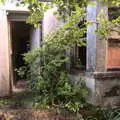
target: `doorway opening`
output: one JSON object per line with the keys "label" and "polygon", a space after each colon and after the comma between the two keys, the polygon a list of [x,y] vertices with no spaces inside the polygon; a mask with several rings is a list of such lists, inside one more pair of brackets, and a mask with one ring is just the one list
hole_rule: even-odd
{"label": "doorway opening", "polygon": [[31,26],[27,24],[25,23],[27,22],[16,21],[12,21],[11,24],[11,38],[12,42],[11,40],[12,44],[11,42],[12,46],[12,63],[13,79],[13,85],[14,85],[20,80],[25,80],[26,78],[26,76],[23,76],[22,78],[19,76],[18,76],[16,68],[17,69],[21,67],[26,65],[25,64],[25,63],[23,59],[23,54],[29,51],[30,49],[30,32]]}
{"label": "doorway opening", "polygon": [[86,46],[83,46],[81,47],[77,45],[76,44],[73,50],[72,49],[71,63],[71,69],[73,73],[73,70],[81,72],[80,71],[82,72],[86,70]]}
{"label": "doorway opening", "polygon": [[78,51],[79,49],[78,54],[79,58],[81,62],[81,70],[86,70],[86,46],[81,46],[83,47],[78,47]]}

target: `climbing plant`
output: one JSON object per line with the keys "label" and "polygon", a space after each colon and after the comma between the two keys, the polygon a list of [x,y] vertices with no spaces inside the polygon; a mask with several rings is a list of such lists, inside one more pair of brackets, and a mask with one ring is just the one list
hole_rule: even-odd
{"label": "climbing plant", "polygon": [[[93,3],[88,0],[20,0],[19,4],[23,4],[26,5],[26,4],[30,7],[28,7],[30,11],[30,16],[28,18],[27,22],[31,24],[34,24],[34,26],[37,26],[40,22],[43,17],[45,11],[50,8],[55,6],[56,5],[58,9],[57,9],[56,13],[57,13],[62,17],[63,17],[67,20],[71,19],[70,17],[76,16],[77,11],[76,10],[76,6],[82,9],[79,9],[80,12],[81,10],[83,14],[80,14],[82,15],[78,17],[82,17],[82,16],[86,15],[86,11],[85,8],[86,8],[88,4],[92,4],[95,5]],[[113,20],[102,20],[104,19],[102,16],[102,19],[99,19],[98,22],[102,24],[101,25],[102,27],[99,27],[98,33],[102,34],[103,36],[103,37],[107,38],[108,34],[112,31],[116,31],[117,30],[115,29],[111,29],[111,28],[115,28],[117,25],[118,29],[119,29],[120,27],[119,22],[120,24],[120,18],[118,17]],[[106,3],[108,7],[114,7],[112,6],[120,7],[120,1],[118,0],[95,0],[97,1]],[[0,0],[0,2],[4,2],[7,0]],[[119,30],[118,30],[117,31],[119,34]],[[106,27],[103,27],[104,25]],[[81,21],[80,19],[79,21]],[[113,27],[114,25],[115,27]],[[51,2],[48,2],[49,1]],[[112,27],[111,26],[112,24]]]}
{"label": "climbing plant", "polygon": [[[78,9],[76,9],[76,7],[79,8],[79,12],[83,13],[82,14],[78,16],[79,20],[75,20],[74,23],[82,21],[84,20],[80,19],[81,17],[86,19],[86,15],[87,13],[86,8],[88,4],[95,4],[91,1],[91,2],[88,0],[50,0],[50,2],[44,2],[47,0],[23,0],[19,3],[22,4],[29,4],[30,16],[28,18],[27,22],[34,25],[35,26],[37,26],[40,20],[42,20],[43,16],[45,11],[50,8],[56,6],[57,8],[57,9],[56,13],[60,15],[60,17],[61,17],[67,21],[68,21],[72,18],[76,17],[77,13],[78,13]],[[111,31],[116,31],[116,26],[119,30],[120,26],[119,24],[120,22],[120,18],[118,17],[113,20],[106,19],[106,18],[107,17],[102,15],[102,17],[98,19],[97,18],[97,23],[99,23],[101,24],[97,30],[96,31],[100,34],[102,35],[102,40],[104,36],[104,38],[107,39],[107,37]],[[97,0],[98,2],[102,2],[107,4],[105,5],[109,7],[108,8],[115,6],[118,7],[120,6],[120,1],[118,0]],[[117,31],[119,33],[120,33],[118,29]],[[100,17],[100,15],[97,16]]]}

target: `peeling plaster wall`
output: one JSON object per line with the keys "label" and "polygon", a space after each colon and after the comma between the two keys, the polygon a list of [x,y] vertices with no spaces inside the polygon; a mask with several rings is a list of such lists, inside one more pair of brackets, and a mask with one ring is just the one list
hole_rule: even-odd
{"label": "peeling plaster wall", "polygon": [[56,15],[54,15],[54,11],[55,12],[57,8],[56,7],[48,10],[44,13],[43,24],[43,35],[45,35],[54,31],[54,29],[55,31],[57,27],[61,26],[64,22],[62,20],[58,20]]}
{"label": "peeling plaster wall", "polygon": [[10,95],[11,89],[11,85],[10,70],[10,52],[9,47],[10,49],[9,33],[9,27],[7,15],[8,14],[7,11],[11,11],[28,12],[27,6],[23,7],[24,6],[16,6],[16,3],[15,2],[11,3],[11,1],[7,0],[5,4],[0,4],[0,97],[6,96]]}
{"label": "peeling plaster wall", "polygon": [[95,104],[95,80],[93,75],[89,74],[89,75],[84,72],[80,72],[76,74],[69,74],[69,78],[73,81],[77,82],[76,83],[81,79],[85,80],[86,86],[87,86],[89,90],[89,94],[87,98],[87,101],[92,104]]}
{"label": "peeling plaster wall", "polygon": [[94,72],[95,82],[96,90],[95,88],[96,94],[95,92],[96,98],[96,104],[106,108],[113,108],[120,107],[120,72],[96,72],[95,74]]}
{"label": "peeling plaster wall", "polygon": [[9,50],[8,35],[8,23],[7,19],[6,12],[5,10],[1,10],[0,8],[0,97],[9,95],[10,91],[10,85],[9,70]]}

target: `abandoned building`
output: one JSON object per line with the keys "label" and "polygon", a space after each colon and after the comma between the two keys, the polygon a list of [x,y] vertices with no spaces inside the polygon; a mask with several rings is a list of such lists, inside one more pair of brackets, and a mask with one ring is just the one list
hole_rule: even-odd
{"label": "abandoned building", "polygon": [[[87,46],[81,48],[76,46],[72,53],[76,57],[80,58],[82,66],[79,72],[84,71],[87,85],[91,89],[90,101],[105,107],[112,106],[117,107],[115,106],[120,106],[120,78],[120,41],[120,36],[116,33],[114,33],[110,36],[108,36],[108,40],[100,40],[100,36],[95,33],[95,31],[98,26],[97,22],[97,16],[100,10],[103,9],[105,14],[108,15],[108,18],[112,19],[113,16],[120,15],[120,8],[116,8],[108,9],[107,5],[100,3],[96,2],[98,0],[95,0],[96,4],[97,5],[87,5],[87,20],[94,23],[87,27],[86,40]],[[29,12],[27,8],[22,6],[17,7],[14,0],[10,0],[5,4],[0,6],[0,97],[6,96],[10,95],[11,90],[18,78],[14,69],[24,65],[24,61],[22,59],[22,54],[28,51],[37,47],[40,47],[40,43],[42,39],[42,34],[46,34],[53,30],[62,23],[56,19],[54,15],[53,16],[54,9],[49,10],[45,12],[42,26],[43,27],[35,28],[25,22]],[[75,79],[79,79],[79,75],[73,75],[71,76]]]}

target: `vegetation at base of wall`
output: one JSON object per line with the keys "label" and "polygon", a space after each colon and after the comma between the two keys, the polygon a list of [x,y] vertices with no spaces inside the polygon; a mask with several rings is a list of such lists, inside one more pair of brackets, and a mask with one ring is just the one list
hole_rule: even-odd
{"label": "vegetation at base of wall", "polygon": [[[12,98],[5,98],[0,99],[0,108],[2,107],[1,111],[0,112],[0,117],[1,119],[1,115],[5,115],[6,120],[13,120],[13,118],[19,119],[20,118],[28,119],[30,114],[32,120],[34,119],[32,118],[38,119],[42,118],[37,116],[41,116],[41,112],[43,114],[44,111],[44,114],[52,113],[54,119],[56,115],[59,116],[61,116],[61,118],[74,118],[71,120],[120,120],[120,109],[105,109],[88,104],[85,108],[83,108],[76,114],[72,113],[74,112],[67,111],[64,109],[60,109],[53,107],[55,108],[37,108],[33,106],[31,107],[31,105],[29,101],[31,100],[31,102],[34,100],[34,93],[30,94],[32,93],[27,92],[25,93],[13,95],[15,96]],[[7,107],[5,106],[10,105]],[[21,100],[19,99],[22,98]],[[31,109],[29,108],[33,108]],[[33,115],[35,116],[32,116]]]}
{"label": "vegetation at base of wall", "polygon": [[[120,120],[120,109],[110,109],[112,108],[106,109],[100,108],[100,107],[89,104],[85,104],[84,108],[81,108],[78,113],[74,113],[66,110],[67,109],[62,108],[54,107],[56,106],[49,108],[48,106],[47,108],[44,106],[40,106],[36,104],[35,104],[37,99],[36,98],[36,94],[34,92],[30,91],[26,91],[24,92],[15,94],[14,93],[12,97],[5,98],[1,98],[0,101],[0,107],[1,109],[0,116],[3,109],[3,114],[5,109],[5,116],[11,119],[8,120],[13,120],[12,118],[14,117],[15,115],[15,118],[19,117],[23,115],[25,115],[26,117],[27,113],[26,110],[29,111],[33,110],[32,111],[37,114],[35,115],[38,116],[39,116],[39,114],[44,112],[45,113],[47,114],[48,112],[55,113],[54,115],[58,115],[64,117],[62,118],[66,117],[75,118],[72,120]],[[17,114],[20,109],[21,113],[22,114]],[[40,111],[39,113],[35,111]],[[7,116],[6,114],[7,112]],[[36,118],[38,117],[34,117]],[[31,112],[30,113],[31,115]]]}

